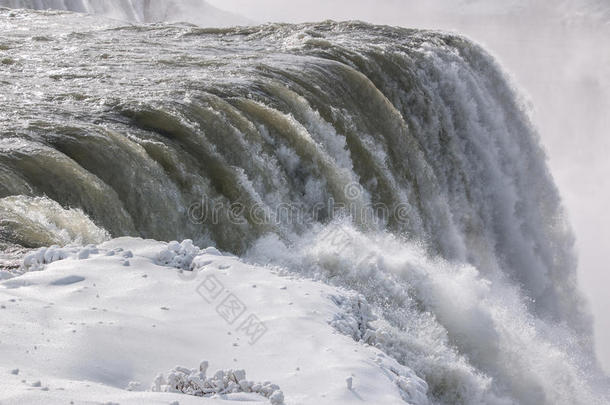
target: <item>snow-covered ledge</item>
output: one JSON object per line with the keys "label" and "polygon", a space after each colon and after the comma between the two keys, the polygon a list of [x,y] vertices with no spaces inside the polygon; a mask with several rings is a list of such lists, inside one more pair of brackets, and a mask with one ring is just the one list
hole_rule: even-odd
{"label": "snow-covered ledge", "polygon": [[[225,255],[212,248],[201,250],[188,242],[170,244],[133,238],[119,238],[97,246],[47,249],[29,256],[25,261],[30,270],[22,275],[0,282],[0,390],[5,394],[2,404],[20,404],[43,400],[48,404],[92,401],[96,403],[145,404],[200,404],[247,400],[262,404],[343,404],[366,403],[385,404],[426,403],[426,384],[410,371],[371,346],[349,335],[350,316],[363,320],[362,314],[350,314],[350,308],[364,308],[363,303],[353,293],[310,280],[283,275],[270,268],[247,265],[234,256]],[[201,359],[209,362],[208,389],[223,378],[223,388],[202,396],[187,395],[176,388],[191,375],[196,376]]]}

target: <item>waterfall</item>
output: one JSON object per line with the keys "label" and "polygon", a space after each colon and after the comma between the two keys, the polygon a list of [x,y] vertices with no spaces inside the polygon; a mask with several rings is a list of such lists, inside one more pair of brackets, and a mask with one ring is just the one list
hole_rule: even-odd
{"label": "waterfall", "polygon": [[[21,11],[9,18],[5,9],[0,49],[11,49],[0,77],[4,91],[0,104],[0,243],[30,247],[79,240],[128,235],[165,240],[190,238],[200,245],[213,244],[253,262],[275,265],[360,291],[383,315],[378,345],[427,380],[433,403],[538,404],[599,403],[586,371],[596,368],[592,352],[591,323],[576,287],[574,240],[536,132],[525,109],[497,63],[477,45],[457,35],[355,23],[283,24],[215,29],[170,24],[91,28],[64,23],[39,33],[40,23],[67,16]],[[133,21],[149,21],[146,1],[123,1],[117,9]],[[31,5],[98,13],[94,1],[48,1]],[[30,35],[13,29],[25,20],[33,27]]]}

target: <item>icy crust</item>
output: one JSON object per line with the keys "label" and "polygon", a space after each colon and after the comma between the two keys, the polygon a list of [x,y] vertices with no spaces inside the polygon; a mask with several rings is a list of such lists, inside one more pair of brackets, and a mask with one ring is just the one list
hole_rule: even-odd
{"label": "icy crust", "polygon": [[56,261],[63,260],[70,258],[79,259],[87,259],[91,253],[97,254],[99,251],[93,244],[86,247],[65,247],[53,246],[40,248],[28,254],[24,257],[21,269],[22,272],[35,271],[40,271],[44,269],[45,265],[52,263]]}
{"label": "icy crust", "polygon": [[379,353],[376,361],[377,363],[391,380],[396,384],[404,401],[410,404],[430,404],[427,397],[428,385],[424,380],[420,378],[409,368],[396,363],[394,360],[389,358],[382,353]]}
{"label": "icy crust", "polygon": [[155,380],[151,389],[154,392],[164,392],[183,393],[189,395],[201,397],[213,397],[217,395],[221,395],[239,393],[255,393],[267,398],[272,405],[284,405],[284,395],[279,386],[270,382],[259,383],[252,381],[246,379],[246,372],[243,370],[219,370],[211,377],[206,376],[209,363],[206,361],[202,361],[198,369],[190,369],[178,366],[168,372],[167,379],[163,374],[159,374]]}
{"label": "icy crust", "polygon": [[[20,273],[43,270],[45,266],[56,261],[68,259],[81,260],[87,259],[91,255],[96,255],[101,253],[107,256],[119,255],[125,258],[124,264],[129,265],[128,259],[134,256],[131,251],[125,251],[121,248],[109,249],[100,249],[95,245],[91,244],[84,247],[80,246],[70,246],[62,247],[55,245],[53,246],[40,248],[26,255],[20,268]],[[191,265],[196,257],[203,254],[223,255],[218,250],[212,247],[203,250],[193,244],[192,240],[188,239],[181,242],[173,241],[169,242],[166,247],[159,252],[155,260],[157,265],[172,267],[185,270],[191,270],[195,269]]]}
{"label": "icy crust", "polygon": [[337,313],[329,323],[340,332],[352,337],[355,341],[369,344],[373,344],[376,336],[375,329],[371,326],[370,322],[377,320],[377,317],[373,314],[373,310],[362,294],[358,294],[351,296],[340,296],[334,295],[329,298],[341,309],[341,312]]}
{"label": "icy crust", "polygon": [[[340,312],[336,313],[329,323],[339,332],[352,337],[355,341],[376,347],[383,351],[387,351],[382,339],[377,339],[377,330],[371,323],[379,319],[373,314],[373,309],[364,296],[360,294],[351,295],[330,295],[331,300],[339,307]],[[429,388],[427,383],[416,375],[412,370],[390,359],[383,353],[378,353],[375,362],[383,369],[386,374],[397,386],[404,401],[409,403],[428,404],[427,393]]]}
{"label": "icy crust", "polygon": [[54,262],[67,259],[78,260],[83,260],[87,259],[92,255],[103,254],[107,256],[122,256],[121,263],[125,266],[129,266],[129,258],[133,258],[133,254],[130,250],[125,251],[121,248],[109,249],[100,249],[96,246],[91,244],[84,247],[70,246],[65,247],[53,246],[40,248],[26,255],[23,260],[22,264],[20,268],[20,273],[35,271],[40,271],[44,270],[45,266]]}

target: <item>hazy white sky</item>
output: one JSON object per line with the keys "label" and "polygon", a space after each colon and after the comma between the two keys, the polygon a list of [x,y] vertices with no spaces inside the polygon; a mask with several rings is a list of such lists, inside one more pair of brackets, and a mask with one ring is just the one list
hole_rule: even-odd
{"label": "hazy white sky", "polygon": [[598,0],[540,0],[430,0],[426,1],[404,0],[207,0],[212,4],[259,22],[276,21],[294,22],[356,19],[385,24],[459,31],[482,44],[497,57],[531,101],[536,123],[540,129],[542,141],[549,155],[551,168],[559,186],[576,233],[580,260],[579,277],[596,319],[596,333],[599,357],[610,372],[610,295],[607,291],[610,284],[610,274],[607,255],[610,245],[610,48],[610,1]]}

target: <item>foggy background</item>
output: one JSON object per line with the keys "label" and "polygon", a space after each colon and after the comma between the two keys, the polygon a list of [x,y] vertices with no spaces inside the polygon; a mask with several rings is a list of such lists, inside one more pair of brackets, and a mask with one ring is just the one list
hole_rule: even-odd
{"label": "foggy background", "polygon": [[420,28],[429,28],[460,32],[481,44],[498,59],[527,100],[549,158],[549,164],[559,188],[576,235],[581,289],[587,297],[594,315],[598,356],[606,370],[610,372],[610,295],[607,291],[610,282],[606,254],[610,247],[610,132],[610,0],[426,0],[250,0],[208,0],[212,5],[258,22],[278,21],[295,22],[357,19],[375,23]]}

